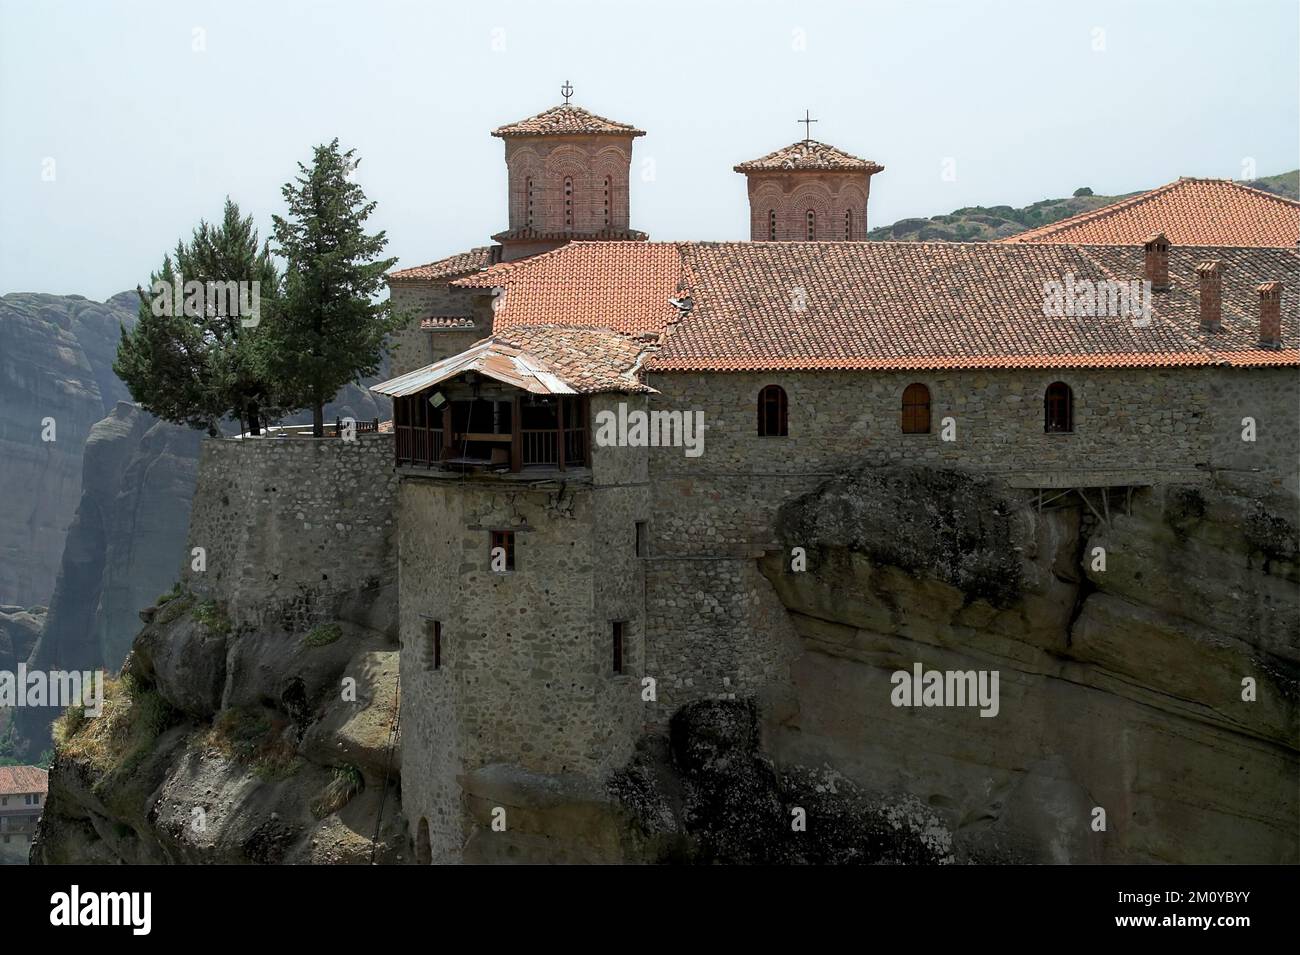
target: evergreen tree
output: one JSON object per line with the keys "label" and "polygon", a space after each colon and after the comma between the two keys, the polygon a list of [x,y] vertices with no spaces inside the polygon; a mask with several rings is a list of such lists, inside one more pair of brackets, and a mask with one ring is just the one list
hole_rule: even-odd
{"label": "evergreen tree", "polygon": [[385,336],[399,324],[387,302],[374,301],[384,287],[384,275],[397,259],[378,259],[388,241],[383,231],[368,236],[364,226],[376,206],[348,176],[356,166],[355,150],[340,151],[337,139],[315,148],[311,169],[299,163],[299,176],[281,189],[288,207],[288,217],[274,217],[275,252],[286,260],[284,293],[262,342],[266,370],[291,407],[312,409],[315,436],[323,436],[323,407],[344,384],[378,371]]}
{"label": "evergreen tree", "polygon": [[[123,328],[113,369],[144,409],[165,420],[218,433],[218,422],[228,416],[246,422],[251,432],[259,435],[262,420],[280,414],[262,370],[257,339],[261,322],[273,308],[279,281],[268,244],[261,245],[251,217],[241,218],[237,204],[227,198],[220,226],[201,221],[188,243],[179,240],[173,254],[165,256],[160,271],[152,274],[149,292],[140,289],[139,320],[130,332]],[[257,316],[246,313],[252,303],[257,305]]]}

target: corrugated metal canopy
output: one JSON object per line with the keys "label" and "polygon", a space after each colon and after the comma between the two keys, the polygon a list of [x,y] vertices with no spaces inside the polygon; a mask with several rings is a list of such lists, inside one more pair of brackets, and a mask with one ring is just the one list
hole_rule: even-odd
{"label": "corrugated metal canopy", "polygon": [[545,369],[513,347],[489,340],[478,344],[459,354],[370,387],[371,391],[391,397],[403,397],[416,394],[447,380],[471,371],[475,371],[502,383],[536,394],[577,394],[576,390],[568,383]]}

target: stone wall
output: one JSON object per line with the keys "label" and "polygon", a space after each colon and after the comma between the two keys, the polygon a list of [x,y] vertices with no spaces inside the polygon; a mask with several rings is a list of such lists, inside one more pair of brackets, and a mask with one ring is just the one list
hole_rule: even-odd
{"label": "stone wall", "polygon": [[[660,699],[651,721],[660,726],[680,705],[694,699],[759,694],[788,683],[787,666],[797,647],[786,613],[756,568],[755,557],[772,546],[772,519],[778,507],[838,473],[866,465],[909,463],[970,470],[1016,481],[1039,472],[1070,473],[1082,483],[1115,471],[1138,484],[1218,479],[1286,493],[1294,510],[1300,443],[1295,411],[1300,405],[1300,378],[1293,369],[1233,370],[1178,370],[909,373],[660,374],[652,377],[654,408],[703,411],[706,428],[703,456],[687,459],[679,449],[649,449],[653,519],[647,587],[647,673],[660,681]],[[767,384],[781,384],[788,396],[788,437],[766,438],[756,436],[757,393]],[[1044,434],[1043,390],[1060,379],[1074,391],[1074,432]],[[931,393],[931,434],[901,433],[901,392],[911,382],[925,383]],[[1260,422],[1256,442],[1241,441],[1241,418],[1249,413]],[[956,441],[942,441],[942,421],[952,417]]]}
{"label": "stone wall", "polygon": [[437,316],[473,316],[473,297],[479,291],[454,289],[444,282],[395,282],[390,287],[390,299],[395,310],[410,317],[409,324],[389,337],[391,376],[396,377],[460,352],[490,333],[481,324],[472,329],[421,329],[421,319]]}
{"label": "stone wall", "polygon": [[[463,808],[462,778],[487,766],[508,763],[527,772],[598,780],[628,760],[646,719],[641,696],[646,637],[644,582],[635,548],[636,522],[649,520],[644,453],[641,449],[594,448],[592,469],[467,479],[439,472],[403,476],[399,512],[401,670],[403,677],[403,804],[413,833],[426,821],[434,860],[456,860],[472,826]],[[490,564],[491,531],[515,531],[515,568],[509,573],[493,573]],[[624,672],[613,670],[613,622],[624,624]],[[435,620],[441,633],[440,668],[433,669],[432,636]],[[593,413],[611,400],[596,396]]]}
{"label": "stone wall", "polygon": [[[391,581],[396,576],[396,554],[393,546],[396,488],[391,434],[361,435],[351,442],[333,438],[209,439],[203,445],[190,521],[184,581],[195,594],[221,602],[233,624],[258,625],[271,614],[300,627],[331,616],[335,600],[358,590]],[[196,546],[206,550],[206,571],[193,571],[188,556]]]}

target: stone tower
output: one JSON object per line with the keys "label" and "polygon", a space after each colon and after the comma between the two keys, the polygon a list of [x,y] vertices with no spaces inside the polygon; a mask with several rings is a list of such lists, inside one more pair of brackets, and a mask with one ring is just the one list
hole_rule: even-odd
{"label": "stone tower", "polygon": [[751,241],[864,241],[867,236],[867,206],[871,176],[885,169],[880,164],[852,156],[832,146],[807,138],[757,159],[739,164],[733,168],[747,176],[751,218]]}
{"label": "stone tower", "polygon": [[629,171],[634,138],[644,135],[644,131],[593,114],[568,102],[573,88],[565,83],[565,103],[530,118],[498,128],[491,134],[504,139],[509,186],[509,229],[492,237],[503,246],[502,260],[513,260],[552,249],[572,240],[646,240],[646,234],[629,229]]}

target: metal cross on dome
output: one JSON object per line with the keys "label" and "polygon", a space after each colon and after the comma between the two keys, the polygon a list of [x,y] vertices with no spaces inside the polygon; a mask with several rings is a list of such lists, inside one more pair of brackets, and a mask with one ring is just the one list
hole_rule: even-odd
{"label": "metal cross on dome", "polygon": [[562,94],[564,98],[566,106],[569,105],[569,101],[574,91],[574,89],[567,79],[561,89]]}
{"label": "metal cross on dome", "polygon": [[809,110],[805,109],[805,118],[798,121],[805,124],[806,128],[805,137],[805,142],[810,141],[810,128],[811,124],[819,121],[811,118]]}

